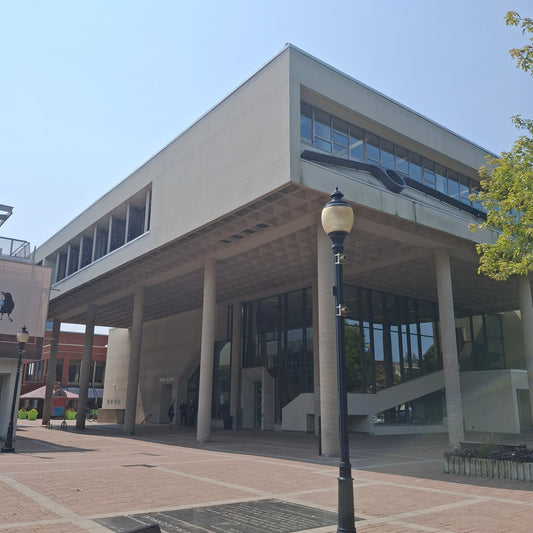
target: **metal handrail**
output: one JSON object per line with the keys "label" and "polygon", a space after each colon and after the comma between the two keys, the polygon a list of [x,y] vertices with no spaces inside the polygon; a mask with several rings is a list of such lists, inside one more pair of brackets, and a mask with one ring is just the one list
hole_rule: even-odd
{"label": "metal handrail", "polygon": [[14,258],[23,259],[31,259],[31,252],[30,243],[22,240],[5,237],[0,237],[0,257],[3,256]]}

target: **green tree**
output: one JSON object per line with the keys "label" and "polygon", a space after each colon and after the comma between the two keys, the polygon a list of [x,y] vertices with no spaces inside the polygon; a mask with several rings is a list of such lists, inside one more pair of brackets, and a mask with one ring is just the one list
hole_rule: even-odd
{"label": "green tree", "polygon": [[[487,164],[480,169],[481,190],[471,196],[472,200],[479,202],[487,211],[487,220],[480,224],[471,224],[472,232],[483,229],[489,229],[498,231],[497,240],[493,243],[482,243],[477,245],[477,251],[480,256],[480,263],[478,271],[495,280],[504,280],[513,275],[526,275],[533,271],[533,120],[516,115],[512,117],[513,123],[522,133],[509,152],[503,152],[499,158],[487,158]],[[511,11],[507,13],[504,19],[507,26],[521,26],[523,35],[529,35],[529,44],[509,51],[512,58],[516,60],[517,67],[533,75],[533,18],[521,18],[519,14]]]}
{"label": "green tree", "polygon": [[361,383],[360,352],[361,354],[359,326],[347,324],[345,320],[345,350],[346,378],[347,390],[350,392],[360,392]]}

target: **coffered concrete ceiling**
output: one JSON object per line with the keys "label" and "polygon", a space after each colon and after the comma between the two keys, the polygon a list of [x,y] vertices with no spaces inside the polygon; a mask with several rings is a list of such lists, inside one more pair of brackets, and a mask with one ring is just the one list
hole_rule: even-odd
{"label": "coffered concrete ceiling", "polygon": [[[97,325],[128,328],[131,324],[134,288],[140,284],[146,286],[144,316],[147,321],[201,307],[203,291],[203,266],[206,256],[217,258],[217,302],[224,306],[311,285],[316,272],[316,234],[322,208],[329,199],[329,195],[295,184],[290,184],[177,240],[117,268],[77,288],[61,293],[62,285],[57,283],[49,309],[49,318],[60,318],[63,322],[84,323],[88,304],[97,304]],[[496,312],[518,308],[517,284],[512,280],[504,283],[493,282],[477,274],[477,259],[472,243],[449,234],[355,205],[356,217],[354,228],[346,241],[345,283],[428,299],[436,300],[434,252],[437,247],[445,247],[451,252],[454,299],[456,305]]]}

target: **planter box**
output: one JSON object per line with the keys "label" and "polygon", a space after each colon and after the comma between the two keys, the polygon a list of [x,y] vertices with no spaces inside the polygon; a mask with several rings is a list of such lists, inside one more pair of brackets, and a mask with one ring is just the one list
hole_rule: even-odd
{"label": "planter box", "polygon": [[18,413],[17,417],[20,419],[27,419],[28,417],[28,412],[26,411],[18,411]]}
{"label": "planter box", "polygon": [[443,471],[444,473],[500,479],[508,479],[522,481],[533,481],[533,463],[527,463],[504,460],[498,460],[475,458],[465,458],[445,455],[443,458]]}
{"label": "planter box", "polygon": [[67,411],[69,410],[65,411],[65,419],[70,420],[75,420],[76,418],[77,412],[75,411]]}
{"label": "planter box", "polygon": [[38,415],[38,413],[36,412],[28,412],[27,415],[28,420],[36,420]]}

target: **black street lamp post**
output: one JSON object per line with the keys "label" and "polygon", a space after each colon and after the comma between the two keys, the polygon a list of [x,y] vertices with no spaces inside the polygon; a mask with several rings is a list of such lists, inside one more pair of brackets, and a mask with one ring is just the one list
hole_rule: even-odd
{"label": "black street lamp post", "polygon": [[349,443],[347,421],[347,391],[345,373],[345,355],[344,318],[346,314],[346,309],[343,305],[343,286],[344,240],[352,228],[354,216],[352,208],[343,200],[343,194],[336,188],[331,195],[332,200],[326,204],[322,211],[322,226],[332,242],[332,249],[335,260],[335,282],[336,336],[338,391],[340,458],[338,484],[338,533],[355,533],[353,483],[349,453]]}
{"label": "black street lamp post", "polygon": [[14,417],[17,400],[18,388],[20,372],[22,361],[22,356],[25,348],[25,344],[29,341],[29,335],[25,326],[23,326],[20,332],[17,333],[17,340],[19,345],[18,360],[15,380],[12,404],[9,424],[4,445],[0,450],[1,453],[12,453],[16,451],[12,445],[13,435]]}

